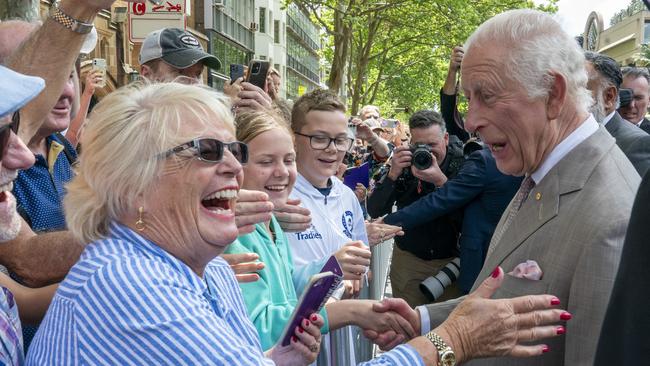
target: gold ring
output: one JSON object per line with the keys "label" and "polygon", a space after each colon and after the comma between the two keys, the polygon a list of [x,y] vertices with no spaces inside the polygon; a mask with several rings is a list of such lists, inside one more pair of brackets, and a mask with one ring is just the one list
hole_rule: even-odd
{"label": "gold ring", "polygon": [[309,350],[312,352],[314,352],[318,351],[318,345],[316,344],[309,346]]}

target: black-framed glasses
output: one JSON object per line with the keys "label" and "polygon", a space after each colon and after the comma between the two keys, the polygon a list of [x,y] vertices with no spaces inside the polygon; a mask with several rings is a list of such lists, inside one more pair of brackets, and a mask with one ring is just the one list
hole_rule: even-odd
{"label": "black-framed glasses", "polygon": [[195,155],[202,161],[214,163],[220,162],[223,158],[224,152],[225,149],[229,150],[234,156],[239,163],[244,164],[248,162],[248,148],[246,144],[238,141],[226,143],[213,138],[198,138],[175,147],[162,154],[166,157],[192,148],[196,149]]}
{"label": "black-framed glasses", "polygon": [[318,150],[324,150],[328,148],[332,142],[338,151],[343,152],[349,151],[352,146],[354,139],[344,136],[333,138],[323,135],[308,135],[297,132],[293,132],[297,135],[309,138],[311,148]]}
{"label": "black-framed glasses", "polygon": [[9,145],[11,135],[12,131],[17,136],[20,122],[20,116],[19,109],[13,113],[10,123],[1,127],[0,128],[0,161],[4,157]]}

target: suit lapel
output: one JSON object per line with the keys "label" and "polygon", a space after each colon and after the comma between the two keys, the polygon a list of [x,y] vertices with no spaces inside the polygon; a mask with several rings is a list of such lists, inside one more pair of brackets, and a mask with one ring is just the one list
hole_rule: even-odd
{"label": "suit lapel", "polygon": [[[535,186],[510,225],[495,248],[490,257],[486,261],[476,283],[475,288],[497,266],[502,264],[509,255],[523,244],[533,234],[549,221],[559,214],[560,206],[560,196],[581,190],[589,178],[593,170],[601,159],[614,145],[615,141],[602,125],[595,133],[577,146],[552,168],[539,184]],[[505,212],[495,231],[504,223]],[[503,268],[507,272],[513,268]],[[522,258],[523,261],[535,258]],[[507,210],[511,209],[509,204]]]}

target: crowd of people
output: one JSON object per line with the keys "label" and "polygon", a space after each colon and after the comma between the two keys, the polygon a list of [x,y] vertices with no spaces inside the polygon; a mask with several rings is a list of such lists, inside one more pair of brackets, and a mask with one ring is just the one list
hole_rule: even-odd
{"label": "crowd of people", "polygon": [[[41,25],[17,20],[0,22],[0,261],[4,273],[0,273],[0,362],[11,365],[125,364],[296,365],[599,365],[621,359],[638,364],[649,350],[647,302],[634,294],[650,288],[644,265],[650,255],[647,245],[650,143],[645,115],[650,99],[650,75],[644,68],[622,68],[607,55],[583,51],[549,14],[533,10],[513,10],[492,17],[451,53],[448,73],[440,93],[440,110],[415,110],[405,122],[383,117],[378,106],[364,106],[355,117],[348,115],[345,103],[332,90],[316,89],[291,102],[280,98],[281,75],[271,68],[263,89],[242,78],[228,82],[222,92],[202,85],[204,68],[219,68],[222,63],[185,30],[170,28],[153,31],[140,49],[141,79],[106,95],[90,111],[90,100],[103,77],[94,71],[80,76],[75,64],[90,23],[114,0],[61,0]],[[289,333],[289,345],[281,341],[306,285],[333,257],[342,271],[342,283],[320,310],[306,315]],[[393,298],[369,299],[367,291],[372,246],[394,239],[390,271]],[[354,351],[359,337],[365,337],[385,351],[372,360]],[[348,171],[365,166],[365,183],[346,181]],[[458,109],[459,92],[469,104],[464,118]]]}

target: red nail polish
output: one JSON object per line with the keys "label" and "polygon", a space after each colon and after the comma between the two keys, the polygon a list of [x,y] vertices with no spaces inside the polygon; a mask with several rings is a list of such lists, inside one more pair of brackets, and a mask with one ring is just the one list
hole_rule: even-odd
{"label": "red nail polish", "polygon": [[317,320],[317,316],[316,315],[312,315],[311,320],[315,322]]}
{"label": "red nail polish", "polygon": [[497,278],[499,276],[500,272],[500,270],[498,266],[492,271],[491,275],[493,278]]}
{"label": "red nail polish", "polygon": [[310,323],[308,320],[305,320],[304,327],[306,327],[304,328],[309,327]]}
{"label": "red nail polish", "polygon": [[569,320],[573,317],[572,316],[571,314],[567,312],[563,312],[560,316],[560,319],[563,320]]}
{"label": "red nail polish", "polygon": [[[302,328],[298,328],[298,332],[301,333],[305,332],[304,331]],[[557,331],[559,332],[559,330]],[[557,333],[559,334],[561,333]]]}
{"label": "red nail polish", "polygon": [[550,348],[546,345],[544,345],[542,349],[542,352],[545,353],[549,352]]}
{"label": "red nail polish", "polygon": [[554,305],[558,305],[560,304],[560,300],[557,298],[552,298],[551,301],[551,305],[556,306]]}
{"label": "red nail polish", "polygon": [[292,336],[292,340],[293,342],[297,342],[298,340],[296,336]]}
{"label": "red nail polish", "polygon": [[556,328],[556,334],[559,335],[565,334],[566,330],[563,326],[560,326]]}

